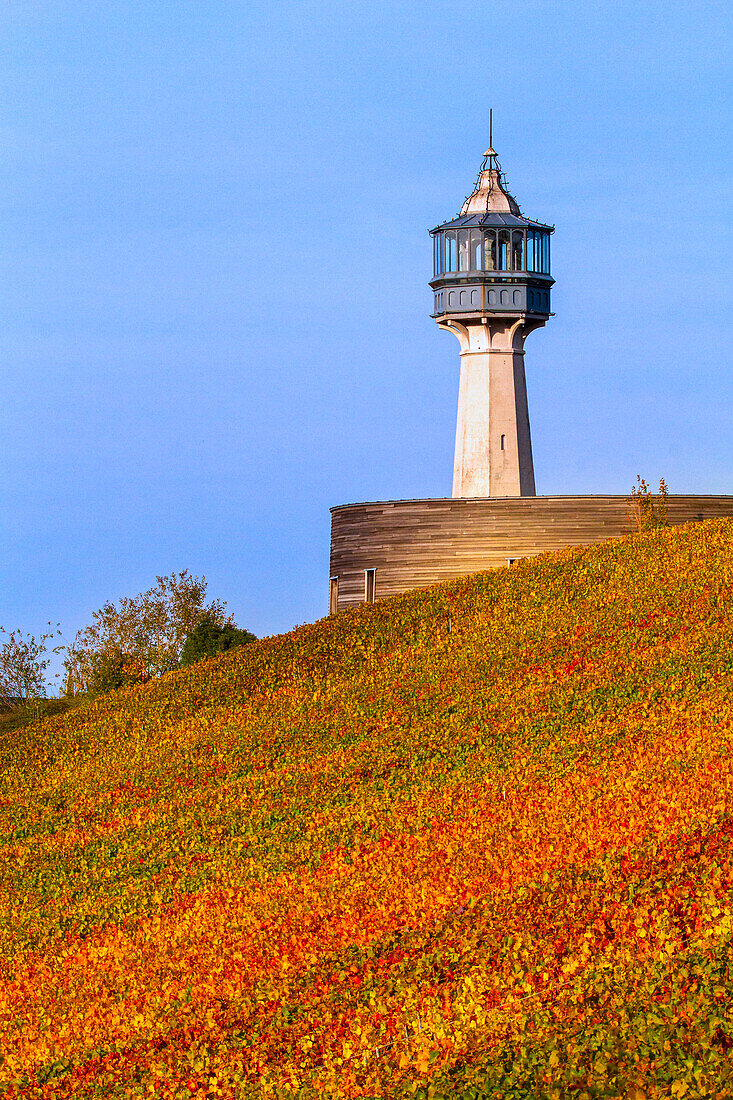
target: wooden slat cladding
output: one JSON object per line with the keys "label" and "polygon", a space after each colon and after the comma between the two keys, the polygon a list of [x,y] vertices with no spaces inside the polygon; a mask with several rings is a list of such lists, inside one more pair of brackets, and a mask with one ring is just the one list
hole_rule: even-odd
{"label": "wooden slat cladding", "polygon": [[[338,609],[364,601],[366,569],[375,569],[376,599],[479,571],[507,565],[507,559],[530,556],[572,545],[583,545],[629,533],[633,529],[628,517],[628,497],[617,496],[574,496],[461,499],[455,498],[380,502],[339,506],[332,509],[330,576],[338,578]],[[666,501],[670,524],[733,516],[733,496],[694,496],[669,496]]]}

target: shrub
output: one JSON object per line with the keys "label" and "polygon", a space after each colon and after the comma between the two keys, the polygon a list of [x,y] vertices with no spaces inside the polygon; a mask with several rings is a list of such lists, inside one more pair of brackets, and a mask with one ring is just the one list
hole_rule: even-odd
{"label": "shrub", "polygon": [[185,667],[204,659],[257,640],[255,635],[248,631],[237,627],[232,624],[221,625],[212,619],[206,619],[200,623],[186,636],[181,655],[181,666]]}
{"label": "shrub", "polygon": [[637,474],[637,485],[632,488],[629,500],[628,518],[634,525],[637,531],[642,532],[668,526],[667,507],[668,488],[664,478],[660,479],[658,493],[656,498],[646,481]]}

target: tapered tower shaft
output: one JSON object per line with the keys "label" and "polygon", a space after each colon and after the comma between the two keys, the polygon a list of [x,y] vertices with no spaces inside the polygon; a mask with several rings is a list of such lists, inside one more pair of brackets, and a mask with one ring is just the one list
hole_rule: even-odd
{"label": "tapered tower shaft", "polygon": [[535,485],[524,364],[524,338],[535,325],[521,320],[505,322],[498,319],[487,320],[483,323],[463,323],[453,320],[444,323],[457,336],[461,347],[461,361],[452,496],[459,497],[535,496]]}

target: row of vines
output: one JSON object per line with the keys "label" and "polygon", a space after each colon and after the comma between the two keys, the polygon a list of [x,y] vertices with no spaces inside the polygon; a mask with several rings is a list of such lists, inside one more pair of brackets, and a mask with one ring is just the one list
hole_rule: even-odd
{"label": "row of vines", "polygon": [[715,520],[562,552],[339,615],[93,701],[9,734],[0,742],[0,1094],[3,1098],[378,1097],[721,1097],[733,1095],[733,907],[733,523]]}

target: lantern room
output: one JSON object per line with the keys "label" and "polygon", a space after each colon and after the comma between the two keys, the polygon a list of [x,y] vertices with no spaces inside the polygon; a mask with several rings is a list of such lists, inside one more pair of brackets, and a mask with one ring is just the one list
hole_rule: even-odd
{"label": "lantern room", "polygon": [[497,225],[487,225],[487,217],[474,215],[466,218],[460,218],[435,231],[433,235],[434,255],[434,276],[463,272],[514,272],[550,274],[550,230],[511,215],[494,215],[492,219]]}
{"label": "lantern room", "polygon": [[446,314],[528,314],[550,316],[550,289],[553,283],[550,271],[550,237],[555,228],[523,217],[515,200],[506,190],[496,154],[490,147],[486,152],[475,190],[466,200],[458,217],[431,229],[433,241],[433,279],[431,283],[435,298],[433,316],[437,319]]}

